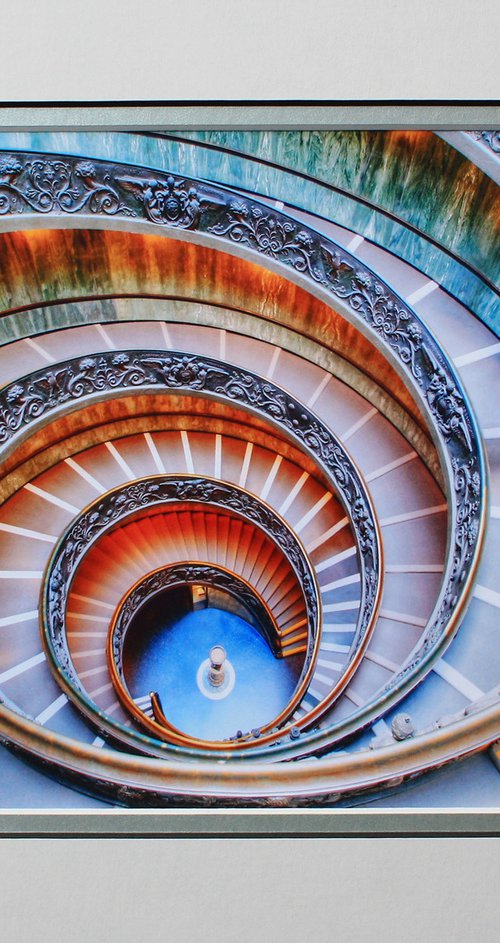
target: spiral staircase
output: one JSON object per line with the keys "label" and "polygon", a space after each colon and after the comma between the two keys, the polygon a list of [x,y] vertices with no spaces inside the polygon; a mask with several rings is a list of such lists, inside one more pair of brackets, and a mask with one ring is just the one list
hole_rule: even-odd
{"label": "spiral staircase", "polygon": [[[443,805],[460,791],[463,806],[494,805],[500,797],[499,581],[496,562],[500,543],[499,309],[493,269],[498,257],[498,193],[480,166],[484,140],[476,138],[477,164],[459,154],[459,143],[426,134],[380,133],[362,173],[352,160],[350,189],[329,184],[321,170],[344,135],[342,173],[348,171],[352,132],[326,132],[280,153],[280,136],[193,134],[0,134],[0,249],[3,273],[0,304],[0,502],[0,803],[3,807],[94,805],[166,806]],[[227,726],[208,737],[199,718],[216,717],[222,703],[197,689],[182,658],[202,657],[188,628],[161,669],[177,679],[168,698],[139,687],[127,671],[127,639],[144,637],[147,605],[167,606],[172,586],[230,593],[229,609],[246,619],[247,631],[265,651],[267,668],[247,670],[251,651],[235,638],[227,657],[235,664],[235,686],[223,700]],[[397,214],[379,175],[410,177],[419,169],[422,204],[440,167],[434,208],[422,211],[417,228],[408,211],[418,200],[410,185]],[[377,204],[362,194],[363,175],[377,179]],[[474,212],[475,242],[462,238]],[[433,212],[447,215],[438,240]]]}

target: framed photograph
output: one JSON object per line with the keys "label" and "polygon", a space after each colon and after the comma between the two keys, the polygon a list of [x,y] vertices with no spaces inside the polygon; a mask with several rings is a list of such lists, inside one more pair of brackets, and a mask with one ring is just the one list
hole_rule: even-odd
{"label": "framed photograph", "polygon": [[[30,378],[30,422],[2,443],[0,522],[48,535],[36,560],[29,556],[38,538],[19,533],[21,550],[7,556],[0,531],[0,699],[0,864],[2,876],[1,938],[22,943],[51,941],[61,924],[72,943],[153,938],[224,943],[339,939],[367,943],[410,943],[496,939],[499,915],[492,875],[498,867],[498,798],[493,710],[499,663],[492,628],[495,612],[496,417],[490,420],[499,354],[462,364],[459,359],[497,344],[495,297],[496,135],[499,126],[495,0],[473,4],[340,4],[338,0],[146,1],[18,2],[3,23],[0,158],[10,158],[0,176],[1,394],[11,387],[10,417],[21,381]],[[313,749],[318,731],[284,721],[283,738],[264,761],[248,761],[240,742],[262,723],[239,710],[227,765],[233,787],[242,769],[255,792],[251,803],[200,805],[202,774],[212,803],[224,764],[187,753],[169,741],[163,761],[142,751],[156,736],[137,714],[125,716],[111,673],[101,681],[90,645],[76,660],[83,696],[71,697],[37,617],[49,593],[47,564],[72,519],[113,490],[119,455],[137,480],[173,467],[180,477],[233,486],[233,496],[247,490],[314,564],[312,517],[297,534],[301,503],[317,480],[317,503],[329,488],[308,443],[297,441],[306,417],[344,435],[356,422],[358,396],[376,412],[341,445],[379,524],[384,573],[379,610],[426,617],[420,587],[436,601],[451,560],[451,531],[443,536],[443,517],[462,503],[474,561],[460,560],[465,582],[446,604],[450,644],[412,679],[401,699],[324,751]],[[182,641],[168,653],[156,646],[151,620],[130,635],[122,666],[135,697],[130,663],[144,670],[139,698],[157,692],[166,723],[204,738],[215,712],[242,692],[243,672],[220,627],[239,626],[266,657],[277,637],[252,584],[207,585],[210,559],[176,561],[206,566],[159,614],[167,620],[190,600],[188,627],[214,617],[215,591],[222,616],[188,673]],[[193,356],[264,381],[272,403],[300,404],[299,424],[288,430],[250,403],[225,402],[220,392],[139,383],[57,402],[61,382],[88,382],[91,339],[102,377],[110,356],[154,351],[147,368],[161,372],[177,352],[186,383]],[[353,717],[363,709],[348,700],[380,675],[379,693],[392,676],[365,654],[383,654],[400,673],[410,633],[435,644],[424,626],[388,621],[395,648],[379,649],[381,620],[342,696]],[[408,363],[397,352],[408,331],[384,339],[386,314],[376,329],[341,291],[352,265],[381,288],[412,332]],[[435,505],[434,530],[428,558],[418,540],[404,557],[394,541],[405,522],[386,524],[384,518]],[[454,493],[445,429],[435,429],[437,416],[465,454],[459,428],[487,462],[486,494],[483,467]],[[321,607],[321,626],[353,625],[355,610],[324,608],[353,601],[358,581],[333,586]],[[175,716],[179,698],[163,687],[181,666],[207,711]],[[72,613],[108,617],[108,624],[81,618],[66,632],[108,632],[111,609],[84,610],[75,594],[113,603],[75,586]],[[447,367],[427,395],[411,369],[426,349]],[[141,566],[130,566],[128,590],[141,583],[156,531],[151,514],[149,537],[127,545]],[[127,543],[118,539],[91,572],[95,588],[120,569]],[[293,679],[296,654],[272,660],[271,708]],[[185,502],[176,535],[188,541],[211,505]],[[320,587],[356,576],[357,550],[316,579]],[[131,795],[161,763],[163,798],[142,803]],[[207,229],[221,223],[232,202],[251,213],[240,220],[241,239]],[[309,783],[330,775],[329,793],[298,795],[298,776],[309,768]],[[351,389],[351,415],[321,409],[330,394]],[[171,772],[178,787],[182,771],[192,795],[166,805]],[[315,681],[350,654],[325,648]],[[268,787],[280,766],[292,785],[255,796],[256,779]],[[237,479],[231,478],[228,440],[245,442]],[[89,691],[108,709],[120,704],[103,722],[86,710]],[[342,256],[336,293],[325,268],[331,248]],[[444,570],[408,576],[386,568],[442,564]],[[267,677],[254,662],[247,706]],[[382,516],[378,501],[390,482],[396,507]],[[326,385],[311,404],[307,385],[322,370]],[[122,718],[127,742],[111,738],[108,722]],[[413,452],[417,456],[369,481],[370,474]],[[316,512],[320,523],[342,497],[333,495]],[[353,640],[325,632],[323,642],[351,647]],[[127,362],[120,358],[107,375],[125,379]],[[108,466],[85,464],[100,446]],[[255,248],[243,223],[250,223],[262,244]],[[213,647],[226,649],[222,665],[211,657]],[[72,362],[79,367],[71,378],[58,369]],[[303,743],[313,746],[308,755],[291,755]],[[103,785],[103,757],[114,766]],[[15,520],[14,494],[26,515]],[[239,485],[249,444],[247,481]],[[248,527],[236,545],[242,560]],[[295,528],[284,530],[296,502]],[[32,611],[32,621],[4,621]],[[320,334],[319,311],[330,313]]]}
{"label": "framed photograph", "polygon": [[500,505],[497,392],[500,382],[498,276],[500,144],[497,107],[486,104],[455,105],[194,104],[4,108],[0,112],[1,391],[0,628],[0,827],[4,835],[401,835],[498,834],[500,703],[498,642]]}

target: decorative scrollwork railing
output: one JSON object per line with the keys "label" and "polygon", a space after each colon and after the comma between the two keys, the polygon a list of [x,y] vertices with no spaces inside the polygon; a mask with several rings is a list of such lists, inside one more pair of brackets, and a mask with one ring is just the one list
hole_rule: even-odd
{"label": "decorative scrollwork railing", "polygon": [[[468,598],[484,534],[485,514],[485,474],[482,448],[473,414],[462,386],[440,346],[418,316],[366,266],[327,237],[276,210],[215,185],[152,170],[103,161],[89,161],[72,157],[9,152],[0,157],[0,214],[42,213],[57,216],[118,217],[149,222],[154,226],[200,233],[220,240],[221,245],[249,250],[264,262],[279,263],[302,278],[323,297],[338,302],[397,364],[408,380],[428,416],[445,465],[450,513],[448,561],[441,592],[422,638],[407,662],[385,688],[384,707],[412,688],[454,634]],[[311,415],[300,407],[288,427],[293,434]],[[240,388],[241,399],[253,407],[251,391]],[[369,713],[370,704],[353,715],[353,723]]]}
{"label": "decorative scrollwork railing", "polygon": [[[0,393],[0,456],[2,443],[6,450],[35,422],[47,421],[61,410],[92,397],[106,397],[116,392],[158,389],[195,392],[250,409],[276,425],[310,453],[322,468],[340,499],[350,520],[356,541],[361,572],[361,596],[360,613],[350,653],[350,663],[358,663],[373,627],[380,598],[381,583],[381,541],[371,502],[361,477],[339,440],[313,413],[280,388],[250,372],[212,359],[170,351],[108,351],[101,354],[54,365],[7,386]],[[303,591],[308,592],[307,580]]]}
{"label": "decorative scrollwork railing", "polygon": [[[285,723],[303,697],[313,673],[321,637],[321,612],[319,592],[313,570],[299,540],[285,522],[273,510],[249,493],[233,485],[195,476],[159,476],[138,480],[112,490],[95,501],[73,520],[59,540],[49,562],[44,580],[41,616],[43,639],[49,662],[58,682],[83,713],[103,731],[149,752],[152,741],[139,733],[135,733],[102,712],[86,693],[71,658],[66,632],[66,608],[73,580],[87,552],[102,537],[118,526],[146,513],[166,511],[180,505],[212,506],[243,518],[265,533],[280,550],[295,576],[303,597],[307,623],[307,646],[303,667],[294,692],[285,707],[264,728],[269,730]],[[245,743],[212,745],[210,741],[198,741],[182,734],[168,741],[195,749],[214,750],[217,746],[229,749],[249,746]],[[268,734],[272,741],[280,736]]]}
{"label": "decorative scrollwork railing", "polygon": [[159,594],[171,588],[181,585],[201,584],[224,591],[235,598],[248,612],[258,630],[263,634],[274,654],[279,655],[279,631],[272,613],[263,599],[247,581],[222,566],[190,561],[159,568],[140,579],[125,595],[117,607],[110,628],[108,639],[108,654],[122,682],[126,681],[123,674],[123,651],[125,639],[132,622],[147,603]]}
{"label": "decorative scrollwork railing", "polygon": [[306,657],[297,688],[301,688],[313,669],[320,636],[320,616],[319,593],[312,568],[298,539],[286,523],[268,506],[243,489],[215,480],[193,476],[158,476],[137,480],[114,489],[95,501],[73,520],[61,537],[50,559],[44,581],[42,619],[45,643],[58,675],[63,671],[69,684],[81,693],[83,690],[70,656],[65,629],[65,611],[72,581],[88,550],[101,538],[111,530],[137,515],[165,510],[180,505],[210,506],[227,511],[248,521],[265,533],[280,550],[295,576],[302,592],[307,621],[308,637]]}
{"label": "decorative scrollwork railing", "polygon": [[131,165],[65,156],[6,151],[0,158],[0,215],[30,212],[63,216],[80,214],[105,217],[115,216],[148,221],[156,226],[193,231],[220,238],[221,242],[250,249],[260,257],[279,262],[341,302],[375,335],[380,345],[393,355],[410,379],[432,421],[449,464],[450,497],[453,505],[450,547],[452,559],[442,597],[434,615],[436,640],[441,637],[467,586],[479,549],[484,523],[484,459],[472,412],[455,372],[429,330],[393,290],[381,281],[369,268],[325,236],[291,218],[252,199],[234,194],[219,186]]}
{"label": "decorative scrollwork railing", "polygon": [[[116,608],[108,633],[106,649],[109,674],[121,704],[141,726],[160,739],[164,736],[160,725],[139,707],[132,697],[126,681],[123,666],[123,653],[127,634],[146,604],[169,588],[180,586],[202,584],[223,590],[233,596],[238,602],[243,604],[262,631],[275,654],[279,651],[278,630],[271,612],[263,600],[245,580],[223,567],[194,562],[185,562],[158,569],[139,580],[125,595]],[[206,745],[204,741],[183,734],[169,724],[166,729],[178,735],[175,739],[190,746]],[[289,716],[298,701],[296,696],[283,713],[285,719]],[[259,735],[273,728],[277,724],[275,720],[259,728]],[[246,738],[255,737],[255,730]],[[167,742],[173,738],[165,735]]]}

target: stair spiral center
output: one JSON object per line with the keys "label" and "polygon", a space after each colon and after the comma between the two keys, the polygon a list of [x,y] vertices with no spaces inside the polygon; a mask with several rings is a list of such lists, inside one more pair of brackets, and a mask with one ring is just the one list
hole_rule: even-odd
{"label": "stair spiral center", "polygon": [[[304,652],[285,659],[266,633],[261,621],[267,615],[257,596],[252,607],[252,590],[242,593],[240,580],[217,568],[179,564],[148,577],[134,590],[140,594],[141,604],[135,610],[132,593],[119,607],[110,636],[108,654],[110,673],[119,701],[135,722],[147,730],[151,722],[165,730],[165,738],[175,729],[186,735],[208,740],[233,738],[237,731],[259,730],[272,717],[286,706],[297,685],[304,661]],[[163,582],[168,588],[156,591]]]}

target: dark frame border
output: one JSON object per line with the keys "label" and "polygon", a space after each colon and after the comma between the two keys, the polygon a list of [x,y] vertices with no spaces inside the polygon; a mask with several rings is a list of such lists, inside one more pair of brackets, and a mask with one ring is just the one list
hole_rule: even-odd
{"label": "dark frame border", "polygon": [[115,811],[78,812],[49,810],[42,812],[30,810],[20,813],[14,810],[0,814],[0,839],[27,838],[74,839],[146,839],[275,838],[279,839],[378,838],[411,837],[426,838],[474,837],[491,838],[500,836],[500,812],[482,811],[445,810],[401,812],[350,809],[251,811],[247,810],[209,811],[161,811],[141,810],[131,811],[119,809]]}
{"label": "dark frame border", "polygon": [[459,100],[453,101],[437,99],[421,100],[307,100],[254,100],[236,99],[200,101],[159,99],[142,101],[97,101],[93,102],[43,101],[0,102],[0,131],[43,130],[95,130],[201,130],[209,127],[213,130],[248,129],[290,130],[371,129],[473,130],[500,124],[500,100]]}

